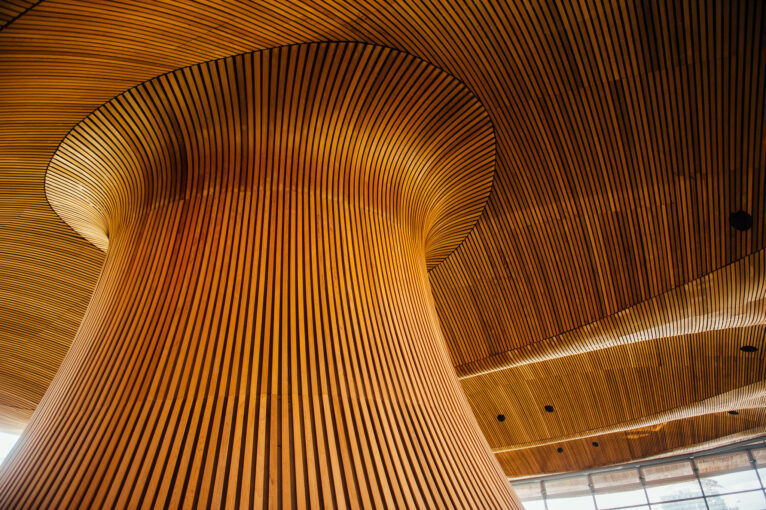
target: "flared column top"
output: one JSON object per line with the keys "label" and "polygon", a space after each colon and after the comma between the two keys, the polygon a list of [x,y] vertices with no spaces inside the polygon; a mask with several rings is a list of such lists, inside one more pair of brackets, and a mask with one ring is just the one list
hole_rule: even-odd
{"label": "flared column top", "polygon": [[482,106],[465,86],[443,71],[415,57],[389,48],[359,43],[318,43],[287,46],[205,62],[161,75],[115,97],[84,119],[65,137],[51,161],[46,178],[46,193],[51,206],[72,228],[103,251],[125,223],[133,221],[158,204],[222,190],[245,190],[257,187],[288,188],[329,195],[340,200],[363,201],[365,207],[396,216],[424,243],[429,270],[449,255],[472,229],[491,191],[495,160],[494,128]]}

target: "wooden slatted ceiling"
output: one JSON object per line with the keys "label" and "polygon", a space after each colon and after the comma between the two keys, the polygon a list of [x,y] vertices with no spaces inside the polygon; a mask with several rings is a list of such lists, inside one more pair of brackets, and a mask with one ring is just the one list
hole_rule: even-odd
{"label": "wooden slatted ceiling", "polygon": [[[766,327],[756,327],[700,333],[622,346],[492,373],[482,377],[463,380],[463,384],[490,444],[497,451],[535,445],[540,442],[558,442],[598,435],[604,427],[631,429],[642,427],[642,420],[651,420],[654,424],[697,415],[754,407],[747,401],[764,398],[762,386],[766,373]],[[740,345],[753,345],[760,349],[755,353],[742,353]],[[615,387],[609,396],[599,391],[610,383]],[[757,424],[766,425],[766,413],[760,413]],[[546,405],[553,405],[554,413],[543,412]],[[495,419],[500,413],[507,418],[502,423]]]}
{"label": "wooden slatted ceiling", "polygon": [[[739,328],[766,323],[766,251],[762,250],[738,261],[658,296],[600,320],[550,338],[527,343],[519,348],[455,367],[461,378],[469,378],[504,369],[624,344],[701,332]],[[685,303],[682,308],[677,303]]]}
{"label": "wooden slatted ceiling", "polygon": [[[6,306],[0,336],[6,360],[0,367],[0,404],[27,409],[50,380],[78,322],[61,319],[61,308],[76,317],[84,312],[102,256],[69,231],[47,208],[41,186],[46,165],[59,141],[76,122],[109,98],[139,82],[181,66],[254,49],[315,40],[360,40],[391,46],[424,58],[464,81],[485,106],[497,130],[497,171],[492,198],[471,236],[431,274],[434,297],[453,362],[466,367],[587,326],[674,291],[766,248],[764,146],[765,19],[763,2],[686,2],[489,3],[325,3],[284,6],[278,3],[196,4],[112,3],[96,7],[83,3],[45,0],[0,32],[0,268],[0,301]],[[605,397],[597,405],[600,427],[620,422],[607,396],[643,392],[670,393],[695,373],[680,373],[672,386],[646,388],[638,371],[629,369],[620,382],[605,377],[593,390]],[[738,349],[739,325],[762,323],[762,316],[749,314],[742,323],[721,315],[725,349]],[[747,232],[732,231],[727,216],[740,208],[752,214],[755,226]],[[581,366],[582,354],[568,358],[570,373],[596,370],[609,374],[612,366]],[[697,316],[694,303],[679,299],[670,305],[677,315]],[[472,401],[478,417],[494,416],[495,408],[485,399]],[[729,380],[732,375],[713,363],[707,381]],[[666,410],[663,398],[642,410],[647,416]],[[697,441],[677,434],[673,448]],[[711,421],[689,419],[701,434]],[[525,412],[545,417],[540,407],[528,403]],[[497,445],[513,445],[514,439],[509,431]],[[546,439],[545,430],[531,430],[532,439]],[[631,439],[623,437],[622,453],[631,452]],[[666,358],[682,360],[686,353],[673,350]],[[530,449],[530,457],[544,459],[546,454]],[[570,470],[585,465],[570,457]],[[658,345],[677,345],[670,339],[657,339]],[[510,432],[524,425],[507,420]],[[730,285],[725,295],[737,295],[737,288]],[[529,475],[542,464],[529,463]],[[514,392],[486,383],[494,391]],[[714,303],[715,288],[705,295]],[[666,317],[655,317],[659,330]]]}

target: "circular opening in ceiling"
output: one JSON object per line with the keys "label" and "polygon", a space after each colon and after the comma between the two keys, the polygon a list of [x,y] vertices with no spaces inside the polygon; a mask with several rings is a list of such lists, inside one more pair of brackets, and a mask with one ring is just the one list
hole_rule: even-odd
{"label": "circular opening in ceiling", "polygon": [[499,414],[498,416],[497,414],[497,419],[500,423],[501,422],[505,421],[505,416],[503,414]]}
{"label": "circular opening in ceiling", "polygon": [[545,411],[549,412],[550,413],[554,412],[554,409],[552,405],[548,405],[544,406]]}
{"label": "circular opening in ceiling", "polygon": [[741,347],[740,350],[747,353],[753,353],[758,351],[758,348],[752,345],[745,345]]}
{"label": "circular opening in ceiling", "polygon": [[752,216],[748,213],[742,210],[739,210],[730,214],[730,223],[732,227],[736,230],[741,231],[746,231],[752,228],[753,222]]}

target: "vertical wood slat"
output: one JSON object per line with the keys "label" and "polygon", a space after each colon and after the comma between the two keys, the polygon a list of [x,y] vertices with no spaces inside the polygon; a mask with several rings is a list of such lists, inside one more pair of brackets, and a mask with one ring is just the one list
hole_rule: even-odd
{"label": "vertical wood slat", "polygon": [[144,84],[110,101],[71,132],[51,162],[47,183],[50,203],[72,226],[109,249],[93,300],[70,352],[0,477],[0,505],[4,508],[138,507],[371,508],[387,507],[506,508],[518,505],[465,400],[443,343],[429,289],[427,267],[460,242],[483,205],[492,182],[494,143],[493,129],[481,106],[459,82],[420,60],[385,48],[359,44],[317,44],[293,46],[233,57],[180,70]]}

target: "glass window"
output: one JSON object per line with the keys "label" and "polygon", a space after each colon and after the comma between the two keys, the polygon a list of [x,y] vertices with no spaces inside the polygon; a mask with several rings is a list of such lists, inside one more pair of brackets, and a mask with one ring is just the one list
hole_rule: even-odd
{"label": "glass window", "polygon": [[676,500],[679,499],[698,497],[702,495],[698,482],[695,480],[693,481],[687,481],[664,484],[651,487],[647,485],[647,492],[650,502],[653,503]]}
{"label": "glass window", "polygon": [[[642,470],[650,503],[654,503],[681,499],[701,497],[702,493],[691,464],[688,460],[644,467]],[[656,507],[664,510],[664,505]]]}
{"label": "glass window", "polygon": [[532,482],[514,482],[512,486],[518,496],[522,501],[530,499],[541,499],[542,497],[541,485],[539,481]]}
{"label": "glass window", "polygon": [[545,502],[541,499],[531,499],[529,500],[522,500],[523,506],[525,510],[545,510]]}
{"label": "glass window", "polygon": [[695,460],[699,472],[701,484],[706,495],[711,495],[756,489],[761,487],[755,472],[751,467],[750,460],[746,452],[735,452],[726,454],[700,458]]}
{"label": "glass window", "polygon": [[592,496],[589,493],[588,495],[552,498],[548,497],[547,502],[548,510],[595,510],[595,508]]}
{"label": "glass window", "polygon": [[0,432],[0,464],[1,464],[14,445],[18,439],[20,435]]}
{"label": "glass window", "polygon": [[596,472],[557,476],[535,481],[519,481],[513,485],[526,510],[745,510],[766,509],[766,448],[763,441],[754,446],[736,449],[727,453],[660,462],[638,467],[626,466],[614,467]]}
{"label": "glass window", "polygon": [[541,484],[538,480],[533,482],[523,482],[515,483],[512,485],[523,505],[526,510],[545,510],[545,505],[542,494]]}
{"label": "glass window", "polygon": [[639,477],[638,470],[634,469],[626,469],[594,474],[591,478],[593,485],[597,506],[601,509],[611,509],[629,506],[646,505],[647,501],[645,493]]}
{"label": "glass window", "polygon": [[604,493],[595,495],[598,507],[603,510],[620,508],[626,506],[631,506],[645,504],[647,503],[646,496],[642,487],[641,489],[626,490],[618,492]]}
{"label": "glass window", "polygon": [[766,508],[766,499],[762,490],[756,490],[756,491],[708,497],[708,505],[710,510],[749,510]]}
{"label": "glass window", "polygon": [[760,449],[752,450],[751,452],[756,464],[758,474],[759,474],[762,485],[766,488],[766,448],[762,448]]}
{"label": "glass window", "polygon": [[547,480],[544,483],[547,496],[552,497],[567,495],[575,495],[590,494],[590,489],[587,475],[579,475],[559,479]]}
{"label": "glass window", "polygon": [[697,499],[686,500],[671,502],[665,502],[651,505],[651,510],[707,510],[707,507],[703,498],[699,498]]}
{"label": "glass window", "polygon": [[544,481],[547,498],[548,510],[594,510],[595,508],[587,476],[585,475],[576,476],[553,480]]}
{"label": "glass window", "polygon": [[757,466],[766,466],[766,448],[755,449],[751,450],[752,455],[755,461]]}

